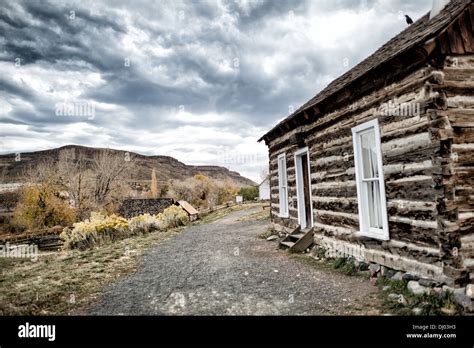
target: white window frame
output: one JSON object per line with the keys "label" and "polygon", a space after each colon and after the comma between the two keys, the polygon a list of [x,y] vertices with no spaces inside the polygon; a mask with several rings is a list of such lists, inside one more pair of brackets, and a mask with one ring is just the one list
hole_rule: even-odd
{"label": "white window frame", "polygon": [[[313,211],[311,181],[311,177],[310,156],[308,146],[295,152],[294,156],[295,166],[296,185],[297,191],[298,213],[298,222],[301,227],[301,229],[313,227],[314,223],[313,216]],[[304,184],[302,168],[302,164],[300,158],[305,154],[307,155],[308,177],[309,189],[310,197],[311,217],[311,226],[306,226],[305,198],[304,197]]]}
{"label": "white window frame", "polygon": [[286,165],[286,155],[287,154],[283,153],[278,156],[278,176],[279,198],[279,217],[285,218],[289,218],[288,194],[287,166]]}
{"label": "white window frame", "polygon": [[[352,132],[356,180],[357,188],[360,235],[380,240],[389,240],[388,217],[387,217],[385,189],[382,157],[380,131],[378,119],[374,119],[352,128]],[[363,181],[365,180],[363,175],[362,154],[360,135],[371,129],[373,129],[375,137],[375,142],[378,172],[378,178],[380,197],[382,225],[382,229],[370,227],[368,202],[367,197],[364,197]]]}

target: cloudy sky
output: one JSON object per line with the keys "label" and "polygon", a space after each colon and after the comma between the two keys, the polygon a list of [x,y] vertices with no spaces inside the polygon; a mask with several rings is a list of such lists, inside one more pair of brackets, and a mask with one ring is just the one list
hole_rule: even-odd
{"label": "cloudy sky", "polygon": [[0,1],[0,153],[21,152],[46,149],[69,144],[115,148],[147,154],[169,155],[189,164],[214,164],[227,167],[257,181],[267,165],[267,150],[264,144],[257,144],[257,139],[291,111],[312,97],[332,80],[352,67],[407,26],[402,14],[407,13],[415,20],[428,11],[432,0],[253,0],[231,1],[226,0],[98,1]]}

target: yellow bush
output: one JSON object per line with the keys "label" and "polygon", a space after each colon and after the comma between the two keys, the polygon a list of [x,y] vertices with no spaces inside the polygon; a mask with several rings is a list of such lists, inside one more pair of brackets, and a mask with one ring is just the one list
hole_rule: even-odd
{"label": "yellow bush", "polygon": [[161,213],[156,215],[144,214],[128,219],[114,215],[106,216],[100,213],[91,213],[91,218],[74,224],[72,228],[65,228],[59,237],[65,242],[64,247],[68,249],[85,249],[122,239],[135,235],[146,233],[156,230],[160,230],[184,225],[189,222],[189,218],[187,214],[181,207],[175,206],[170,206]]}
{"label": "yellow bush", "polygon": [[28,229],[51,227],[58,225],[66,226],[72,224],[75,220],[75,212],[66,201],[60,198],[58,193],[54,188],[47,185],[26,186],[21,190],[19,202],[14,210],[12,224],[18,227]]}
{"label": "yellow bush", "polygon": [[159,220],[163,221],[163,225],[166,227],[176,227],[186,225],[189,221],[189,217],[185,210],[178,206],[172,205],[164,210],[163,212],[158,214],[157,217]]}

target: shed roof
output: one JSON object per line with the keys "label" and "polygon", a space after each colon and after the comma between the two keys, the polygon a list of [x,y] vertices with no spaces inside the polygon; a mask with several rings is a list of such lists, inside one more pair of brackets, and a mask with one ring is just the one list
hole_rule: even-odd
{"label": "shed roof", "polygon": [[280,127],[284,125],[301,113],[308,109],[317,105],[337,92],[347,87],[353,82],[361,78],[375,68],[395,57],[426,42],[435,37],[472,3],[472,0],[451,0],[449,4],[437,15],[431,19],[429,17],[429,12],[381,47],[377,51],[347,72],[332,82],[323,90],[274,127],[259,139],[259,142],[274,132]]}
{"label": "shed roof", "polygon": [[189,215],[193,215],[198,214],[200,213],[190,204],[187,201],[181,200],[177,202],[181,208],[182,207]]}
{"label": "shed roof", "polygon": [[269,180],[270,176],[268,173],[265,178],[257,185],[260,186],[264,183]]}

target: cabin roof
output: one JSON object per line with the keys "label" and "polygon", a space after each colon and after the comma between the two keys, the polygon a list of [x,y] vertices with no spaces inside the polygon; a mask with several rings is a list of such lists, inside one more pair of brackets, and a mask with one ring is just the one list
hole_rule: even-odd
{"label": "cabin roof", "polygon": [[472,0],[451,0],[449,4],[437,15],[431,19],[429,17],[429,12],[381,47],[377,51],[347,72],[332,82],[323,90],[270,130],[258,140],[260,142],[297,116],[301,113],[319,104],[332,95],[342,90],[374,69],[405,52],[418,46],[437,36],[444,29],[460,14],[472,3]]}
{"label": "cabin roof", "polygon": [[259,186],[260,186],[265,183],[265,182],[269,180],[270,176],[269,174],[267,175],[266,176],[258,185]]}

